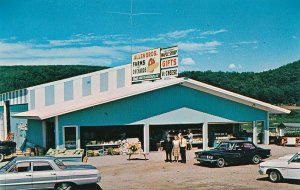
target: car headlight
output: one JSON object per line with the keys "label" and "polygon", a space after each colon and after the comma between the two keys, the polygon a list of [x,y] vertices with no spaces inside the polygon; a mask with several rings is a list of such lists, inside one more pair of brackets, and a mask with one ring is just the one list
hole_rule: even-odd
{"label": "car headlight", "polygon": [[209,155],[207,155],[207,159],[213,159],[213,156]]}

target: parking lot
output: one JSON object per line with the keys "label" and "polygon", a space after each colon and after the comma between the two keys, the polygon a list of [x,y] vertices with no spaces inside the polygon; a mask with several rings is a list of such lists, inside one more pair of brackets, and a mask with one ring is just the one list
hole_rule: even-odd
{"label": "parking lot", "polygon": [[[136,156],[137,160],[127,160],[128,156],[112,156],[94,157],[90,158],[88,162],[96,166],[102,174],[102,179],[100,183],[101,188],[105,190],[108,189],[224,189],[228,190],[237,189],[241,190],[262,189],[300,189],[300,181],[285,181],[275,184],[268,181],[267,176],[262,176],[258,174],[258,165],[240,165],[230,166],[223,168],[212,168],[199,165],[194,158],[194,150],[187,153],[188,160],[186,164],[178,163],[164,163],[165,156],[164,152],[151,152],[148,157],[148,160],[142,160],[142,156]],[[287,154],[293,154],[300,150],[300,148],[294,147],[281,147],[274,145],[262,146],[265,148],[272,148],[272,156],[270,159],[278,158]]]}
{"label": "parking lot", "polygon": [[[143,160],[143,155],[136,155],[132,160],[128,160],[128,156],[113,156],[91,157],[89,158],[88,163],[97,167],[103,176],[99,185],[103,190],[126,189],[207,189],[246,190],[257,190],[255,189],[266,190],[283,189],[287,190],[298,189],[300,188],[300,181],[289,180],[278,183],[273,183],[269,182],[267,176],[262,176],[258,174],[258,165],[238,165],[228,166],[224,168],[217,168],[200,165],[198,163],[194,158],[194,152],[198,150],[187,151],[187,164],[177,163],[164,163],[165,155],[164,151],[156,152],[151,152],[147,157],[148,160]],[[271,159],[277,158],[289,154],[293,154],[300,151],[300,148],[296,147],[282,147],[274,145],[262,146],[264,148],[270,148],[272,155]],[[79,189],[87,189],[87,187],[83,187]]]}

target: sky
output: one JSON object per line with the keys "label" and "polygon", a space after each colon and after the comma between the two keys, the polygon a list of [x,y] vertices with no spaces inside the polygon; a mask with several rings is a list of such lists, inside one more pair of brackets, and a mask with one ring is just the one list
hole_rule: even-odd
{"label": "sky", "polygon": [[0,66],[9,65],[77,65],[107,66],[112,67],[131,63],[131,54],[154,48],[161,48],[179,45],[179,71],[197,70],[202,71],[210,70],[214,71],[259,72],[277,68],[286,64],[300,59],[300,1],[296,0],[148,0],[132,0],[132,14],[131,16],[131,0],[28,0],[24,1],[14,0],[0,0]]}

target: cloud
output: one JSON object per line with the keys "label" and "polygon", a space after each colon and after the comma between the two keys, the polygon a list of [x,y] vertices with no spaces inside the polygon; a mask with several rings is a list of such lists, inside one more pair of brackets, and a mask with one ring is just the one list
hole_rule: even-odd
{"label": "cloud", "polygon": [[14,65],[92,65],[105,66],[109,66],[111,65],[113,61],[112,59],[102,58],[29,58],[27,59],[0,59],[0,66],[7,65],[11,66]]}
{"label": "cloud", "polygon": [[178,43],[178,45],[181,51],[191,52],[208,53],[217,53],[217,47],[222,45],[222,43],[218,41],[214,40],[215,41],[212,41],[204,43],[196,43],[192,42],[184,43]]}
{"label": "cloud", "polygon": [[228,66],[228,70],[229,69],[233,70],[242,69],[242,65],[239,64],[237,67],[235,64],[229,64]]}
{"label": "cloud", "polygon": [[171,38],[182,38],[187,36],[188,34],[193,32],[197,30],[194,29],[189,29],[185,30],[179,30],[171,32],[165,33],[167,34],[161,34],[157,36],[160,37],[166,38],[164,37]]}
{"label": "cloud", "polygon": [[[113,47],[101,46],[96,46],[62,47],[50,47],[44,48],[45,44],[25,43],[20,42],[10,43],[0,41],[0,65],[30,65],[53,64],[74,64],[91,65],[98,64],[107,66],[112,64],[112,60],[125,60],[126,56],[131,49],[130,47],[124,46]],[[137,49],[146,47],[136,47]]]}
{"label": "cloud", "polygon": [[199,34],[203,36],[204,35],[215,35],[221,33],[227,32],[227,30],[225,29],[221,29],[220,30],[212,31],[208,31],[202,32]]}
{"label": "cloud", "polygon": [[235,64],[230,64],[229,63],[228,68],[233,70],[237,68]]}
{"label": "cloud", "polygon": [[[74,46],[53,46],[48,43],[24,42],[5,42],[4,40],[0,40],[0,65],[34,65],[57,64],[61,65],[66,64],[97,65],[103,65],[108,66],[111,64],[118,62],[123,62],[127,63],[130,61],[131,45],[115,45],[117,46],[97,45],[84,46],[78,45]],[[132,46],[132,52],[138,52],[146,50],[152,48],[145,46]]]}
{"label": "cloud", "polygon": [[258,44],[258,41],[256,40],[252,40],[254,41],[241,41],[235,44]]}
{"label": "cloud", "polygon": [[195,65],[195,61],[191,58],[184,58],[181,60],[181,64],[184,65]]}

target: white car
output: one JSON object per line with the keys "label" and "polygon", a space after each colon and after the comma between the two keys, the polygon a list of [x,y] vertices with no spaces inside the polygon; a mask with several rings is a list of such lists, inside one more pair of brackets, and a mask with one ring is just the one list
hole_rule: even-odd
{"label": "white car", "polygon": [[44,189],[67,190],[73,189],[78,185],[94,184],[96,188],[96,183],[100,182],[101,176],[99,171],[94,166],[88,165],[64,165],[61,161],[54,157],[17,157],[0,169],[0,190],[29,190],[35,189],[39,190]]}
{"label": "white car", "polygon": [[259,165],[259,172],[262,176],[267,174],[269,177],[270,181],[274,182],[278,182],[283,179],[296,179],[300,180],[300,152],[299,152],[294,155],[289,155],[276,159],[263,162]]}

